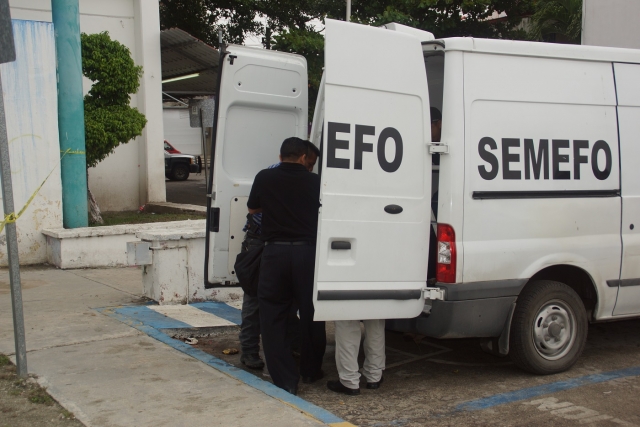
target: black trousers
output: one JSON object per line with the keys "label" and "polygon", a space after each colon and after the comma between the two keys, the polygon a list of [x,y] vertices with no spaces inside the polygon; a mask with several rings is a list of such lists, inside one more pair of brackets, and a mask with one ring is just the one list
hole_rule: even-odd
{"label": "black trousers", "polygon": [[[244,293],[241,314],[241,330],[239,336],[242,354],[253,354],[258,355],[260,348],[260,328],[259,301],[258,297]],[[290,314],[287,326],[287,340],[290,340],[294,351],[299,351],[300,344],[299,341],[299,320],[297,314],[298,308],[294,305]],[[244,252],[255,246],[262,246],[263,242],[258,239],[245,235],[242,250]]]}
{"label": "black trousers", "polygon": [[[314,311],[313,302],[313,285],[315,254],[315,246],[267,245],[264,249],[262,257],[258,290],[261,332],[266,362],[270,374],[276,386],[286,389],[296,389],[300,376],[314,376],[321,370],[326,344],[325,322],[313,322]],[[300,373],[298,373],[291,353],[290,342],[286,339],[287,331],[287,324],[292,308],[297,303],[300,316]]]}

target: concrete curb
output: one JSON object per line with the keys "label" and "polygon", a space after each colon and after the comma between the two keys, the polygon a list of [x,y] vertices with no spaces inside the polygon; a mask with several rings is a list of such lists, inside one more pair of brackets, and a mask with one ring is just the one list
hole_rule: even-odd
{"label": "concrete curb", "polygon": [[150,203],[147,203],[144,208],[144,212],[151,213],[179,213],[200,214],[205,218],[207,209],[205,206],[201,206],[188,204],[183,204],[167,202],[154,202]]}

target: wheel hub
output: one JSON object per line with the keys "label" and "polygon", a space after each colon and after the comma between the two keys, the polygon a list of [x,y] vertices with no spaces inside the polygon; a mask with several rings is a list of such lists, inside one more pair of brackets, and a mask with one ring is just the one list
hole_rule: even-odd
{"label": "wheel hub", "polygon": [[561,358],[567,354],[571,349],[575,341],[576,325],[576,319],[575,315],[569,306],[564,301],[558,300],[554,300],[546,303],[541,307],[535,318],[532,332],[532,336],[537,352],[544,358],[548,360],[556,360]]}
{"label": "wheel hub", "polygon": [[554,322],[555,323],[550,324],[549,328],[548,330],[550,335],[554,338],[559,338],[563,328],[559,324]]}

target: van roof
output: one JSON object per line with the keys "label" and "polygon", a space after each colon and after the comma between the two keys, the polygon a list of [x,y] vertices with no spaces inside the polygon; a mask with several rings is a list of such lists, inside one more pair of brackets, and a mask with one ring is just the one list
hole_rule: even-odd
{"label": "van roof", "polygon": [[580,60],[629,63],[640,63],[640,50],[636,49],[618,48],[594,46],[561,44],[537,42],[474,38],[466,37],[457,37],[436,40],[429,42],[423,42],[423,45],[444,43],[446,51],[464,51],[481,53],[515,55],[520,56],[555,58]]}

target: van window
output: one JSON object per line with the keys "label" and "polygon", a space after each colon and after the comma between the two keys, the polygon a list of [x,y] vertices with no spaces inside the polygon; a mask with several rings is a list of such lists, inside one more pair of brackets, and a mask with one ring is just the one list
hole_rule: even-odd
{"label": "van window", "polygon": [[[442,112],[443,98],[444,68],[444,52],[429,50],[424,51],[425,69],[426,67],[428,85],[430,106],[436,108]],[[432,166],[431,216],[430,244],[428,266],[428,279],[435,279],[436,275],[437,240],[436,238],[437,216],[439,177],[439,153],[432,155]]]}
{"label": "van window", "polygon": [[[434,51],[429,49],[424,52],[424,57],[428,83],[430,106],[436,108],[442,112],[443,98],[444,68],[444,51]],[[432,219],[435,221],[437,214],[437,195],[439,180],[439,155],[435,153],[432,157],[433,168],[432,171],[432,197],[433,215]],[[443,126],[445,121],[443,116]]]}
{"label": "van window", "polygon": [[438,51],[434,52],[430,51],[424,53],[426,71],[427,73],[430,106],[442,111],[443,97],[444,65],[444,51]]}

